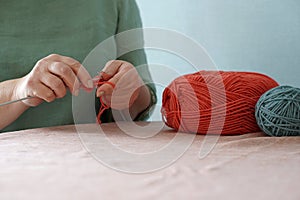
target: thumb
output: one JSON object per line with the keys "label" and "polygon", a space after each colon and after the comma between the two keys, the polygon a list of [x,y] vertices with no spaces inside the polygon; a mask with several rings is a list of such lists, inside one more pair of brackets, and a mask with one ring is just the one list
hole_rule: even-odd
{"label": "thumb", "polygon": [[103,96],[104,95],[112,95],[114,89],[117,83],[116,77],[115,79],[114,77],[112,78],[108,81],[103,82],[99,81],[100,87],[97,88],[96,96],[99,97]]}

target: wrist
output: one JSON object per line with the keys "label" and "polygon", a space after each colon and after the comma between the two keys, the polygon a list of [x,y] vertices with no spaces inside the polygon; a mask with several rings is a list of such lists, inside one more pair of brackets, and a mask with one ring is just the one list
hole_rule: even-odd
{"label": "wrist", "polygon": [[150,101],[148,105],[143,110],[139,112],[137,116],[135,116],[134,121],[144,121],[148,119],[151,115],[155,107],[156,102],[157,100],[156,101],[156,96],[155,91],[153,91],[151,87],[149,85],[145,85],[145,87],[149,93],[150,97],[149,98]]}
{"label": "wrist", "polygon": [[[13,86],[11,98],[11,100],[18,100],[22,98],[27,97],[26,93],[25,95],[25,91],[22,87],[22,83],[24,79],[24,77],[16,79],[12,82],[14,83]],[[22,101],[15,103],[18,104],[19,107],[25,109],[29,108],[29,106]]]}
{"label": "wrist", "polygon": [[142,112],[143,114],[145,110],[149,110],[148,109],[151,105],[151,94],[149,88],[145,85],[143,85],[140,90],[138,97],[131,107],[130,108],[130,112],[132,119],[136,119],[139,118],[139,117]]}

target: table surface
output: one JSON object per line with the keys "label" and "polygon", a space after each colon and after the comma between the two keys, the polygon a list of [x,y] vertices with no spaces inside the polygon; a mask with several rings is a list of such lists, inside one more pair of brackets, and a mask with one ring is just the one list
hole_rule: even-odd
{"label": "table surface", "polygon": [[[199,159],[199,152],[205,139],[214,139],[218,137],[199,135],[195,136],[192,143],[178,160],[173,159],[174,163],[153,172],[134,174],[139,170],[158,166],[157,163],[164,162],[174,157],[182,147],[183,143],[177,141],[170,147],[170,141],[176,141],[175,137],[190,138],[192,134],[178,133],[165,127],[156,136],[150,137],[154,130],[162,127],[162,122],[152,122],[150,127],[147,123],[139,123],[139,128],[131,128],[131,124],[126,126],[131,134],[125,134],[126,130],[121,130],[117,124],[111,123],[101,125],[101,130],[97,124],[74,125],[26,130],[0,134],[0,199],[90,199],[207,199],[273,199],[300,199],[299,181],[300,177],[300,137],[268,137],[260,133],[255,133],[233,136],[221,136],[211,152],[204,158]],[[134,164],[133,160],[123,160],[113,154],[114,149],[124,150],[130,154],[146,155],[150,152],[156,152],[163,147],[170,149],[147,161]],[[99,156],[93,153],[93,146],[100,152]],[[141,138],[131,136],[140,134],[150,138]],[[84,137],[96,139],[93,144]],[[113,144],[114,148],[108,148],[107,141]],[[123,169],[130,169],[126,173],[118,171]]]}

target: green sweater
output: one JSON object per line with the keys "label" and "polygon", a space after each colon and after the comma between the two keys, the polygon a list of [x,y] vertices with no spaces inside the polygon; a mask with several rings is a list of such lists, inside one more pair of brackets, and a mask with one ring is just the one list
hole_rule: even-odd
{"label": "green sweater", "polygon": [[[141,27],[141,22],[139,12],[135,0],[28,0],[24,1],[14,0],[2,0],[0,8],[0,82],[5,80],[18,78],[28,74],[38,60],[52,53],[73,57],[82,63],[86,56],[101,42],[117,33],[134,28]],[[36,107],[29,109],[13,123],[1,131],[8,131],[70,124],[74,123],[72,112],[72,97],[69,92],[63,99],[59,99],[51,103],[44,103]],[[121,57],[120,59],[128,61],[136,66],[146,63],[146,57],[143,50],[137,50]],[[146,66],[138,71],[145,82],[151,82],[151,76]],[[111,112],[106,112],[102,121],[112,121]],[[150,84],[150,88],[153,92],[154,97],[154,87]]]}

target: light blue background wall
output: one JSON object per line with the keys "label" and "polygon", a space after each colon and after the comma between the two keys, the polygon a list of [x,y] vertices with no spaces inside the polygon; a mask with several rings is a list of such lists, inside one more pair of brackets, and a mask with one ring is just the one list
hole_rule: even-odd
{"label": "light blue background wall", "polygon": [[[237,70],[256,71],[265,73],[273,77],[282,84],[290,84],[300,87],[300,0],[137,0],[145,27],[161,27],[176,30],[185,34],[198,41],[206,49],[217,65],[219,70]],[[150,63],[154,60],[162,59],[157,54],[152,57],[150,53],[149,58]],[[166,64],[171,64],[171,60]]]}
{"label": "light blue background wall", "polygon": [[[143,21],[144,27],[158,27],[170,29],[178,31],[190,37],[198,42],[205,48],[216,64],[219,70],[255,71],[264,73],[272,77],[281,84],[288,84],[300,87],[300,0],[136,0],[140,8]],[[174,67],[180,74],[188,73],[194,70],[181,60],[173,56],[160,52],[147,51],[149,63],[158,63]],[[156,120],[160,118],[158,111],[153,118]],[[160,97],[163,87],[160,87],[158,96]],[[165,75],[161,73],[154,76]]]}

